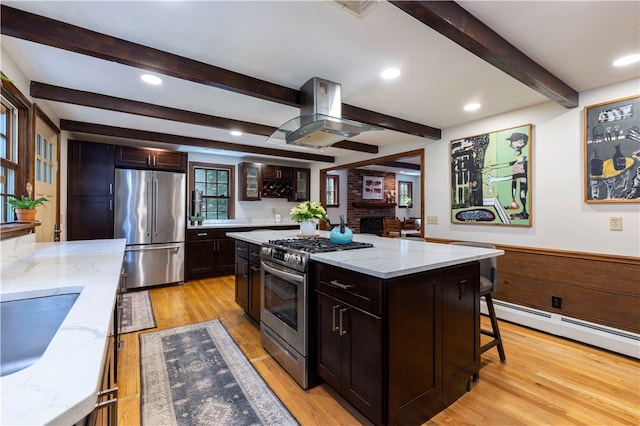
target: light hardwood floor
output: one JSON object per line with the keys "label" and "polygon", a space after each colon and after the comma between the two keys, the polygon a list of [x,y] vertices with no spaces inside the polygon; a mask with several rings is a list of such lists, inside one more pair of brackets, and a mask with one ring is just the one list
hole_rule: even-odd
{"label": "light hardwood floor", "polygon": [[[480,380],[460,399],[424,424],[431,425],[481,424],[486,425],[561,425],[578,424],[601,425],[640,425],[640,361],[500,321],[507,359],[507,364],[500,364],[496,349],[483,353]],[[303,391],[260,346],[258,326],[234,302],[234,277],[230,277],[191,281],[182,286],[152,288],[150,293],[158,329],[162,329],[219,318],[242,350],[273,390],[302,425],[345,425],[368,424],[366,420],[325,384]],[[120,425],[140,425],[140,401],[139,334],[153,330],[124,334],[125,348],[120,352],[118,418]],[[488,319],[483,317],[482,321],[488,328]]]}

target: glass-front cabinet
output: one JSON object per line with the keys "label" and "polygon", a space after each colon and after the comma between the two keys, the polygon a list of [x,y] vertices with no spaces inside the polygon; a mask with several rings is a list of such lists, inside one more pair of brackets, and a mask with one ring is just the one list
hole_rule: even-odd
{"label": "glass-front cabinet", "polygon": [[310,169],[294,168],[294,201],[308,201],[310,196]]}
{"label": "glass-front cabinet", "polygon": [[261,170],[261,164],[257,163],[240,163],[240,174],[239,199],[242,201],[251,201],[260,200],[261,189],[262,185]]}

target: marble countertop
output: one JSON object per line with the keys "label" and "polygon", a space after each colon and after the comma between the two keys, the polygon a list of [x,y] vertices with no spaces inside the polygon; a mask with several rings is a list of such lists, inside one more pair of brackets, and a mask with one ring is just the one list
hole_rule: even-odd
{"label": "marble countertop", "polygon": [[[505,251],[496,249],[490,249],[435,243],[429,243],[419,239],[385,238],[369,234],[354,234],[353,241],[371,243],[374,247],[361,249],[311,254],[312,260],[384,279],[392,278],[498,256],[503,255]],[[260,244],[274,239],[297,238],[298,230],[265,231],[257,230],[246,232],[228,232],[227,236],[255,244]],[[329,231],[318,231],[320,236],[329,237]]]}
{"label": "marble countertop", "polygon": [[299,226],[299,223],[289,220],[283,220],[282,222],[276,223],[273,218],[267,219],[256,219],[244,220],[238,219],[216,220],[205,220],[202,225],[192,225],[188,222],[187,229],[226,228],[240,228],[244,227],[255,228],[275,228],[287,226]]}
{"label": "marble countertop", "polygon": [[0,297],[2,301],[80,291],[79,296],[40,360],[28,368],[0,378],[1,398],[0,424],[7,425],[30,424],[73,424],[87,415],[94,409],[102,373],[102,363],[106,353],[109,334],[112,328],[111,319],[117,292],[125,246],[125,239],[46,243],[35,243],[34,233],[26,236],[2,241]]}

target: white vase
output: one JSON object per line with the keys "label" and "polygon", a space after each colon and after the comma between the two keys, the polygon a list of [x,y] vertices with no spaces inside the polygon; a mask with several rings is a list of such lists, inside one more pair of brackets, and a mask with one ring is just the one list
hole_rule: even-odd
{"label": "white vase", "polygon": [[311,220],[305,220],[300,222],[300,234],[303,235],[315,235],[316,233],[316,225],[315,221]]}

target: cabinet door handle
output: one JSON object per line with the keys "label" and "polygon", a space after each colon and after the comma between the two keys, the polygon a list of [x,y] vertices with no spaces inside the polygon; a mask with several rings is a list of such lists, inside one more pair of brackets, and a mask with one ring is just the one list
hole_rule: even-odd
{"label": "cabinet door handle", "polygon": [[328,283],[332,286],[345,290],[347,290],[355,287],[355,285],[351,284],[343,284],[341,283],[337,280],[332,280]]}
{"label": "cabinet door handle", "polygon": [[113,211],[113,202],[110,198],[109,203],[109,211]]}
{"label": "cabinet door handle", "polygon": [[346,335],[347,334],[347,330],[344,327],[344,315],[348,310],[348,308],[342,308],[344,309],[340,309],[339,318],[339,328],[340,328],[339,332],[340,336]]}
{"label": "cabinet door handle", "polygon": [[157,163],[156,157],[157,158],[154,154],[153,159],[153,166],[155,167]]}
{"label": "cabinet door handle", "polygon": [[260,272],[261,270],[260,266],[254,265],[252,265],[251,268],[251,270],[256,272]]}
{"label": "cabinet door handle", "polygon": [[113,195],[113,185],[111,182],[109,185],[109,195]]}
{"label": "cabinet door handle", "polygon": [[147,158],[147,166],[151,166],[151,155],[148,155]]}
{"label": "cabinet door handle", "polygon": [[336,310],[340,308],[340,305],[334,305],[332,309],[332,331],[339,331],[339,327],[336,324]]}

